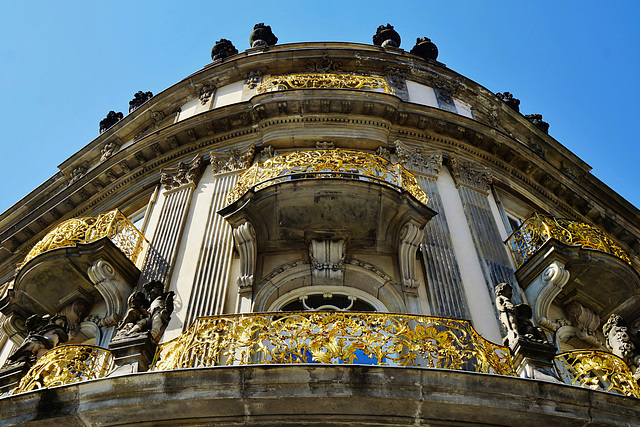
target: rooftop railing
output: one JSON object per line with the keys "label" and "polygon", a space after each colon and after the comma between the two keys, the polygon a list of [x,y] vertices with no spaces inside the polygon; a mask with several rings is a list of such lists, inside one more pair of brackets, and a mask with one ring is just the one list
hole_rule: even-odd
{"label": "rooftop railing", "polygon": [[45,252],[62,247],[75,246],[79,243],[89,243],[107,237],[134,263],[144,246],[146,239],[118,209],[95,217],[75,218],[65,221],[46,234],[44,238],[37,243],[26,256],[22,264],[23,266],[30,260]]}
{"label": "rooftop railing", "polygon": [[256,163],[241,175],[235,187],[228,195],[227,203],[233,203],[252,188],[256,191],[278,183],[287,181],[317,178],[329,178],[352,179],[374,182],[390,187],[398,191],[406,190],[422,203],[426,205],[428,201],[428,197],[418,184],[414,175],[398,164],[393,164],[385,159],[374,154],[350,150],[329,149],[327,150],[317,150],[299,151],[277,156],[260,163]]}
{"label": "rooftop railing", "polygon": [[627,364],[619,357],[610,353],[593,350],[580,350],[556,355],[554,362],[559,373],[566,383],[596,390],[640,398],[640,388]]}
{"label": "rooftop railing", "polygon": [[397,314],[361,312],[305,312],[287,313],[279,312],[220,316],[200,318],[181,336],[159,346],[154,367],[156,371],[224,365],[319,363],[324,364],[359,364],[437,368],[515,376],[508,348],[486,341],[464,320]]}
{"label": "rooftop railing", "polygon": [[604,233],[600,228],[576,221],[534,214],[523,223],[507,240],[508,245],[517,267],[523,264],[543,246],[545,242],[552,238],[568,245],[576,245],[613,254],[627,263],[631,263],[629,256]]}
{"label": "rooftop railing", "polygon": [[298,89],[342,89],[363,90],[379,92],[391,94],[395,94],[394,89],[387,83],[385,79],[379,77],[361,76],[349,74],[331,73],[307,73],[303,74],[292,74],[268,77],[264,79],[257,89],[258,94],[274,91]]}
{"label": "rooftop railing", "polygon": [[22,379],[13,394],[45,388],[70,384],[88,380],[101,378],[107,375],[113,368],[113,357],[109,351],[98,347],[82,345],[62,345],[47,352],[40,358]]}

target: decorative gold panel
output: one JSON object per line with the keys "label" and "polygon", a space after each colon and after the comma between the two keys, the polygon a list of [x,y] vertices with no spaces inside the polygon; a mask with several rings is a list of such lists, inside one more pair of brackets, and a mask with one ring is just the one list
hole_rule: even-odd
{"label": "decorative gold panel", "polygon": [[374,182],[397,189],[404,189],[426,206],[429,198],[419,186],[414,175],[398,164],[393,165],[384,158],[368,153],[349,150],[330,149],[323,150],[298,151],[271,158],[262,163],[256,163],[240,176],[235,187],[229,194],[227,200],[229,204],[238,199],[252,188],[256,191],[281,182],[294,180],[314,178],[330,178],[353,179]]}
{"label": "decorative gold panel", "polygon": [[529,218],[511,235],[507,241],[515,263],[519,267],[537,251],[547,240],[554,238],[567,245],[578,245],[585,248],[598,250],[612,254],[631,264],[630,257],[599,228],[580,222],[535,214]]}
{"label": "decorative gold panel", "polygon": [[154,371],[222,365],[320,363],[325,364],[360,364],[423,367],[471,371],[505,375],[515,375],[508,349],[485,340],[464,320],[386,313],[324,312],[282,313],[261,313],[200,318],[181,336],[158,347]]}
{"label": "decorative gold panel", "polygon": [[270,77],[266,78],[257,88],[257,94],[274,91],[297,89],[343,89],[366,90],[386,93],[395,94],[394,90],[383,78],[366,76],[362,76],[347,74],[322,74],[313,73],[309,74],[293,74]]}
{"label": "decorative gold panel", "polygon": [[113,357],[109,351],[98,347],[82,345],[64,345],[52,349],[42,356],[21,380],[14,393],[19,393],[44,388],[69,384],[82,381],[101,378],[107,375],[113,367]]}
{"label": "decorative gold panel", "polygon": [[554,362],[561,376],[565,382],[582,387],[640,398],[640,388],[627,364],[621,358],[609,353],[593,350],[581,350],[560,354],[555,357]]}
{"label": "decorative gold panel", "polygon": [[120,211],[116,209],[97,217],[75,218],[63,222],[51,231],[31,249],[23,261],[22,266],[30,260],[47,251],[67,246],[74,246],[78,243],[89,243],[107,236],[133,263],[145,245],[146,239]]}

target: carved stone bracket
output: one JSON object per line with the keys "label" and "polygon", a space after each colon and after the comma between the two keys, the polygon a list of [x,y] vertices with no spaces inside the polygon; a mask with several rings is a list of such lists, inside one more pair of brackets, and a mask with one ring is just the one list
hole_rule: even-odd
{"label": "carved stone bracket", "polygon": [[70,185],[74,183],[80,179],[80,178],[86,174],[87,170],[86,168],[82,166],[78,166],[71,171],[70,177],[68,185]]}
{"label": "carved stone bracket", "polygon": [[119,150],[120,146],[120,144],[114,140],[110,141],[105,144],[101,151],[101,156],[100,161],[102,162],[104,161],[110,157]]}
{"label": "carved stone bracket", "polygon": [[397,159],[399,163],[406,168],[412,170],[437,178],[440,169],[442,165],[442,152],[438,150],[429,151],[420,149],[411,149],[400,141],[398,140],[394,142]]}
{"label": "carved stone bracket", "polygon": [[166,168],[161,170],[161,176],[160,183],[164,185],[165,190],[171,190],[186,185],[196,185],[201,177],[204,167],[204,163],[202,155],[198,155],[188,162],[180,162],[176,168]]}
{"label": "carved stone bracket", "polygon": [[106,312],[101,322],[101,326],[105,327],[109,327],[117,324],[127,307],[127,299],[132,289],[131,285],[126,283],[119,278],[114,269],[109,263],[103,260],[100,260],[89,268],[87,272],[90,279],[94,284],[96,289],[99,291],[106,304]]}
{"label": "carved stone bracket", "polygon": [[346,249],[344,240],[330,241],[332,240],[312,240],[309,249],[309,254],[311,263],[312,281],[313,285],[322,284],[342,284],[344,273],[345,249]]}
{"label": "carved stone bracket", "polygon": [[552,262],[534,282],[525,291],[528,300],[533,307],[533,320],[545,329],[552,329],[552,322],[548,318],[549,309],[553,301],[560,293],[569,280],[571,274],[564,267],[564,263],[557,260]]}
{"label": "carved stone bracket", "polygon": [[240,256],[240,274],[237,279],[238,289],[240,293],[248,292],[252,291],[257,253],[257,242],[255,229],[248,221],[233,230],[234,241],[235,247]]}
{"label": "carved stone bracket", "polygon": [[455,182],[456,187],[465,186],[474,190],[488,194],[490,185],[492,181],[490,169],[473,162],[460,160],[454,152],[450,156],[447,164]]}
{"label": "carved stone bracket", "polygon": [[398,257],[403,289],[409,291],[416,292],[420,282],[416,278],[416,253],[424,235],[424,230],[412,223],[408,223],[400,230],[398,253]]}
{"label": "carved stone bracket", "polygon": [[256,144],[252,144],[241,150],[234,149],[227,152],[210,152],[210,159],[214,174],[218,174],[242,170],[248,168],[252,163],[255,153]]}

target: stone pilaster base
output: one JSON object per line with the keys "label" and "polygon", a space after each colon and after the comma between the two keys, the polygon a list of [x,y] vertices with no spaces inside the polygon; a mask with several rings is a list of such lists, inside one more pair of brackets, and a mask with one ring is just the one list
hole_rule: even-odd
{"label": "stone pilaster base", "polygon": [[10,391],[18,386],[20,381],[24,375],[28,372],[31,367],[31,363],[25,362],[21,362],[3,366],[0,370],[0,395],[4,394]]}
{"label": "stone pilaster base", "polygon": [[147,333],[136,336],[130,337],[113,341],[109,345],[109,349],[115,357],[116,370],[110,376],[129,373],[147,371],[151,365],[157,345],[153,342]]}
{"label": "stone pilaster base", "polygon": [[540,342],[523,339],[519,337],[511,347],[513,362],[516,372],[520,377],[525,378],[540,379],[548,381],[561,382],[557,373],[553,360],[557,350],[554,345],[546,342]]}

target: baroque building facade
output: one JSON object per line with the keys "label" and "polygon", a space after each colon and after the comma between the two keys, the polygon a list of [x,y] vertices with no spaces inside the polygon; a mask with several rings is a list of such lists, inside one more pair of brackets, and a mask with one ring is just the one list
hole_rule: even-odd
{"label": "baroque building facade", "polygon": [[389,25],[379,27],[371,45],[332,42],[281,44],[268,26],[257,23],[250,37],[250,48],[241,53],[225,38],[212,47],[212,63],[158,94],[137,92],[126,116],[112,110],[100,124],[100,136],[59,166],[59,172],[0,216],[0,415],[2,424],[61,421],[71,425],[298,425],[303,424],[368,425],[633,425],[639,418],[640,330],[640,211],[590,174],[590,167],[549,135],[541,114],[520,114],[520,101],[508,92],[495,94],[437,61],[438,49],[428,38],[419,38],[411,51],[402,50],[400,35]]}

